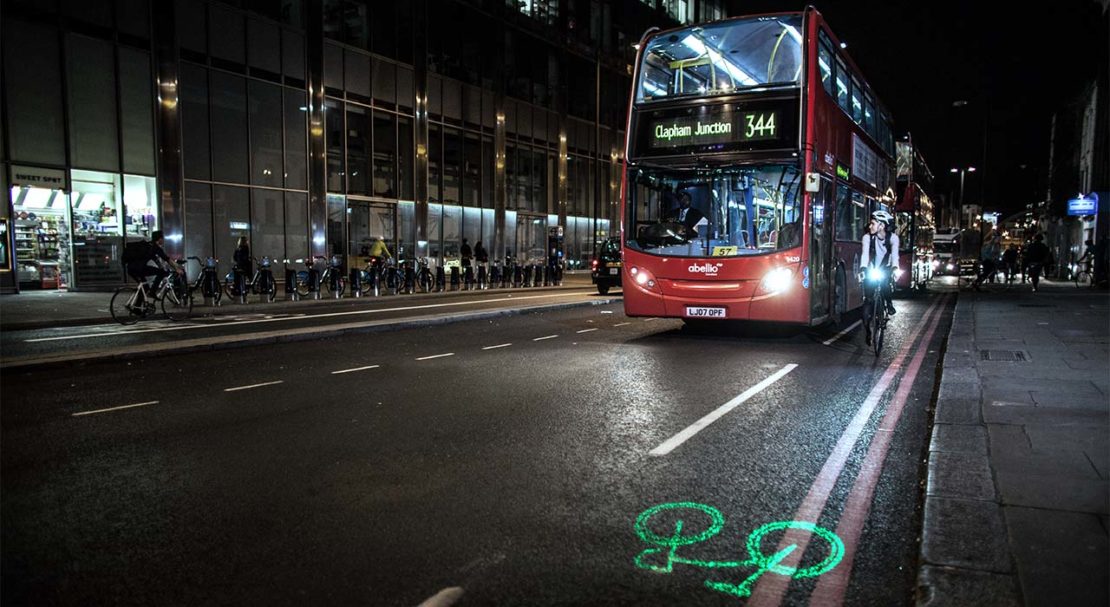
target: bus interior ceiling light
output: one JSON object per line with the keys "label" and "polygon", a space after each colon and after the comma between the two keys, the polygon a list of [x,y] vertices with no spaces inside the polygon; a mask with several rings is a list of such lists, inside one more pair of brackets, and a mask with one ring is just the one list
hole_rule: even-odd
{"label": "bus interior ceiling light", "polygon": [[719,53],[709,48],[694,34],[690,34],[683,39],[682,43],[700,56],[705,55],[709,56],[712,62],[720,68],[728,71],[731,76],[747,86],[752,86],[760,83],[737,66],[726,59]]}

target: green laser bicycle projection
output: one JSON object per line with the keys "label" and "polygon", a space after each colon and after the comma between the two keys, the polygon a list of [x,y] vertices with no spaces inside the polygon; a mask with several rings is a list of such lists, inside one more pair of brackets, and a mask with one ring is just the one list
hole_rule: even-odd
{"label": "green laser bicycle projection", "polygon": [[[818,576],[832,570],[844,557],[844,545],[835,533],[809,522],[801,521],[778,521],[765,524],[757,528],[747,537],[746,546],[749,559],[737,561],[717,561],[686,558],[677,555],[678,548],[704,542],[719,533],[724,525],[724,517],[717,509],[707,505],[690,502],[662,503],[644,511],[636,520],[635,529],[641,540],[656,547],[646,549],[635,557],[634,562],[637,567],[659,573],[672,573],[675,564],[714,569],[737,569],[754,567],[756,571],[738,584],[705,580],[705,586],[711,589],[738,597],[749,597],[756,581],[767,572],[798,579]],[[802,569],[779,564],[798,547],[793,544],[772,555],[764,554],[762,547],[764,539],[773,533],[790,529],[806,531],[828,543],[828,554],[818,563]],[[697,527],[687,527],[686,519],[676,518],[684,510],[697,519],[708,518],[708,525],[702,532],[692,533]],[[664,519],[673,520],[673,532],[657,533],[650,524],[655,517],[657,528]],[[651,559],[665,554],[665,565],[652,564]]]}

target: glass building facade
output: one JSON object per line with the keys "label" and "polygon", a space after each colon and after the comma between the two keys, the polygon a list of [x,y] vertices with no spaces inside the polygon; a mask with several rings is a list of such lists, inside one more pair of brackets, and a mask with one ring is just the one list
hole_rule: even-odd
{"label": "glass building facade", "polygon": [[395,3],[364,0],[8,0],[2,4],[2,90],[0,94],[0,186],[6,197],[0,207],[0,290],[45,288],[100,289],[124,282],[118,259],[125,243],[163,229],[171,256],[217,256],[226,272],[238,238],[248,237],[254,254],[281,260],[338,255],[350,266],[363,264],[369,243],[380,235],[398,258],[428,257],[438,263],[457,255],[462,239],[483,243],[493,256],[537,261],[543,257],[548,227],[562,226],[568,267],[585,268],[596,246],[617,229],[620,167],[635,41],[646,28],[722,16],[720,0],[674,2],[551,0],[423,0]]}

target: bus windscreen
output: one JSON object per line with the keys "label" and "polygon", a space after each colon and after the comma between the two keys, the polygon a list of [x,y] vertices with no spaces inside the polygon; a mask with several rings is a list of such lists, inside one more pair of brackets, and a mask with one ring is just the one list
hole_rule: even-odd
{"label": "bus windscreen", "polygon": [[789,164],[766,164],[716,169],[676,170],[646,167],[630,167],[628,177],[627,224],[631,228],[625,245],[632,249],[663,256],[732,257],[762,254],[801,246],[801,172],[798,166]]}
{"label": "bus windscreen", "polygon": [[728,94],[741,90],[774,85],[800,85],[803,62],[802,16],[798,14],[725,21],[710,25],[701,25],[662,34],[651,39],[644,50],[636,96],[636,103],[663,99]]}

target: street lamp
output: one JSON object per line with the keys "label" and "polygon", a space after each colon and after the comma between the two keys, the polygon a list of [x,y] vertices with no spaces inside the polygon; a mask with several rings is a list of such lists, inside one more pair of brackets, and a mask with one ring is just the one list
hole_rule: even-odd
{"label": "street lamp", "polygon": [[975,167],[962,167],[960,168],[953,168],[949,171],[952,173],[958,173],[960,177],[960,181],[959,200],[957,209],[961,218],[963,215],[964,190],[965,180],[966,173],[977,171]]}

